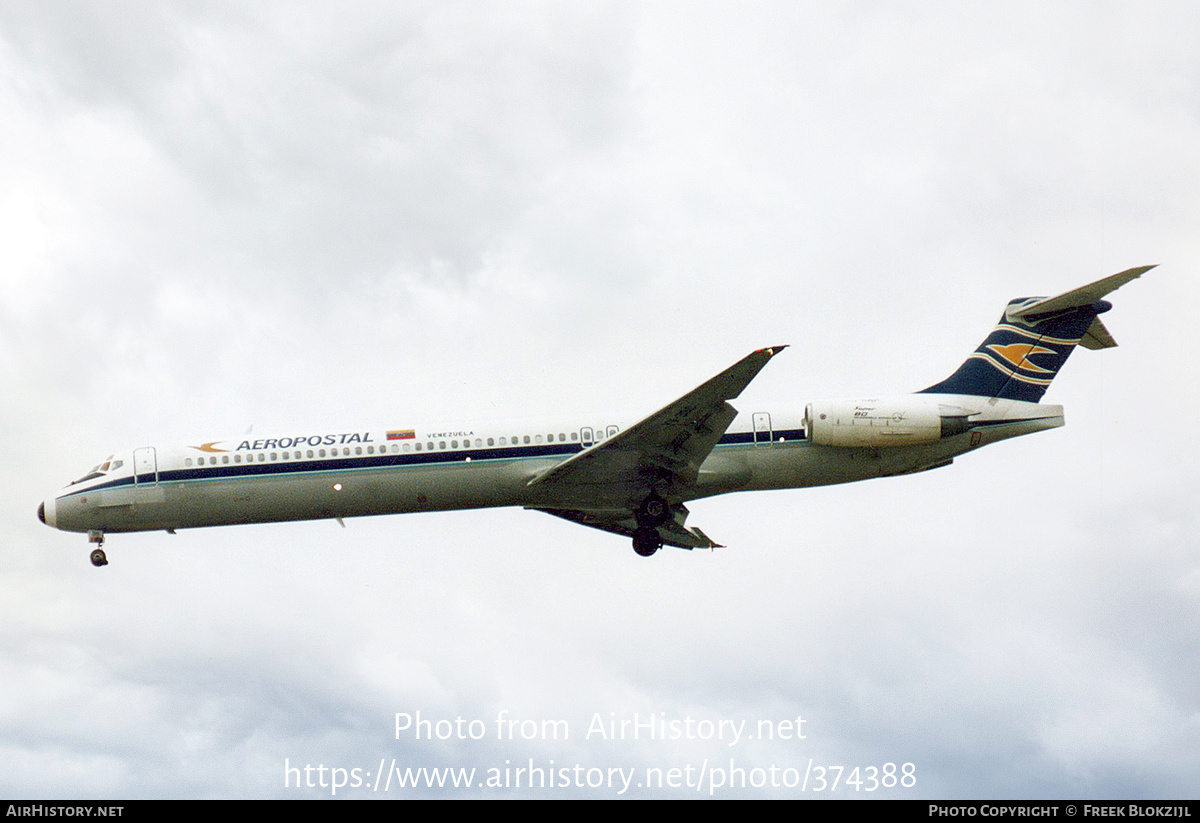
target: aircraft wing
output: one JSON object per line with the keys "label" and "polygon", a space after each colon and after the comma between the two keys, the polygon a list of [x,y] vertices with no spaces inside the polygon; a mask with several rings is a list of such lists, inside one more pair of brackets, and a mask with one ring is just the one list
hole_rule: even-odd
{"label": "aircraft wing", "polygon": [[543,487],[548,499],[582,501],[588,499],[587,488],[603,487],[608,498],[622,489],[639,496],[651,489],[659,489],[669,494],[672,487],[686,486],[695,482],[701,465],[738,413],[727,401],[737,397],[769,360],[787,346],[775,346],[757,350],[677,400],[623,431],[600,442],[539,474],[529,481],[529,485]]}

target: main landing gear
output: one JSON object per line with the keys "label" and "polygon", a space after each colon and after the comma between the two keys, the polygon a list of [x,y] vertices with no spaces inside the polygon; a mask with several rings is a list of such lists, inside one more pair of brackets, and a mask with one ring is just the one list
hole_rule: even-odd
{"label": "main landing gear", "polygon": [[97,545],[90,554],[90,560],[93,566],[98,567],[102,567],[108,564],[105,551],[103,550],[104,536],[103,531],[97,530],[91,530],[88,534],[88,541]]}
{"label": "main landing gear", "polygon": [[656,528],[640,528],[633,534],[633,548],[638,555],[644,557],[649,557],[656,553],[658,549],[662,547],[663,541]]}
{"label": "main landing gear", "polygon": [[643,500],[635,512],[638,527],[633,536],[633,547],[638,556],[649,557],[656,553],[664,543],[657,529],[670,518],[671,512],[669,504],[656,493],[652,493]]}

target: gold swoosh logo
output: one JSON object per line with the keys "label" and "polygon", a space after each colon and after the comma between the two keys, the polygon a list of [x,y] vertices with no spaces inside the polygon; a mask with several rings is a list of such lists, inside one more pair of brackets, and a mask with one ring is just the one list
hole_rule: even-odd
{"label": "gold swoosh logo", "polygon": [[1051,370],[1040,367],[1029,361],[1030,356],[1037,354],[1057,354],[1054,350],[1032,344],[1014,343],[1006,345],[992,344],[986,347],[995,353],[1018,369],[1023,369],[1034,372],[1051,373]]}

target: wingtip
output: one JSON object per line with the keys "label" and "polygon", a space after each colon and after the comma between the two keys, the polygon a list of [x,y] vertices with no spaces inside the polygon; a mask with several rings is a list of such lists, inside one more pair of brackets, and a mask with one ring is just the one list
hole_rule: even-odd
{"label": "wingtip", "polygon": [[769,356],[773,356],[784,349],[788,348],[789,344],[783,344],[763,348],[758,350],[756,353],[764,353]]}

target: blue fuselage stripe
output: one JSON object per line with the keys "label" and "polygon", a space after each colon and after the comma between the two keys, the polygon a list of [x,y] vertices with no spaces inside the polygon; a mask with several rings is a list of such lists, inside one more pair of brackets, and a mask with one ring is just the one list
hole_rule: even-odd
{"label": "blue fuselage stripe", "polygon": [[[246,478],[284,475],[328,473],[428,466],[449,466],[466,463],[468,457],[473,462],[505,460],[509,461],[558,457],[565,458],[583,451],[585,446],[578,443],[557,443],[423,452],[330,458],[315,458],[209,465],[160,471],[156,475],[149,473],[113,479],[106,483],[71,492],[63,497],[130,486]],[[725,434],[718,443],[719,447],[755,443],[755,432],[736,432]],[[774,430],[768,435],[774,440],[792,442],[806,439],[804,429]],[[262,452],[244,452],[251,457]],[[759,433],[764,439],[769,433]]]}

